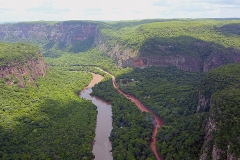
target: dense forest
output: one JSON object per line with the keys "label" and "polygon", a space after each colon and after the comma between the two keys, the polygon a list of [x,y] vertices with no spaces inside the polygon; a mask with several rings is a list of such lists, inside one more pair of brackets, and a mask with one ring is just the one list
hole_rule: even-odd
{"label": "dense forest", "polygon": [[48,58],[50,57],[45,58],[49,65],[57,67],[64,68],[68,70],[74,70],[78,69],[92,71],[96,73],[103,74],[103,75],[105,74],[96,69],[93,68],[96,67],[100,67],[105,70],[116,76],[121,74],[126,73],[132,70],[131,68],[124,68],[124,69],[117,66],[111,58],[104,56],[102,52],[101,52],[95,48],[93,48],[85,52],[81,52],[78,54],[70,53],[66,53],[61,56],[62,57],[54,58]]}
{"label": "dense forest", "polygon": [[1,93],[0,99],[1,103],[0,107],[1,119],[1,130],[0,135],[1,147],[0,155],[1,159],[68,159],[90,159],[93,157],[91,144],[95,134],[96,107],[91,103],[78,97],[78,92],[88,84],[91,79],[91,75],[83,72],[74,72],[58,70],[51,68],[51,71],[43,78],[39,78],[36,82],[36,87],[28,86],[24,88],[20,88],[17,86],[6,86],[3,79],[1,82]]}
{"label": "dense forest", "polygon": [[[172,67],[167,68],[153,67],[145,69],[136,69],[129,73],[121,75],[117,78],[118,86],[125,92],[133,95],[140,99],[147,106],[164,120],[165,124],[159,131],[157,144],[159,151],[164,158],[165,159],[198,159],[202,153],[202,148],[206,134],[204,130],[207,122],[206,119],[209,115],[216,123],[218,128],[213,134],[213,139],[206,144],[208,146],[213,146],[215,143],[219,149],[226,151],[229,144],[231,149],[230,151],[234,156],[239,157],[239,152],[238,150],[239,142],[234,139],[240,134],[239,123],[239,109],[239,101],[238,97],[239,93],[237,88],[239,88],[239,64],[238,64],[221,67],[211,71],[205,75],[201,73],[195,73],[185,72]],[[197,107],[199,99],[198,91],[208,98],[211,98],[211,103],[197,111]],[[227,152],[223,152],[221,159],[226,159],[227,155]],[[210,160],[211,158],[211,152],[208,153]]]}
{"label": "dense forest", "polygon": [[[5,159],[89,159],[93,158],[92,149],[92,144],[95,134],[96,107],[91,103],[85,100],[79,98],[78,93],[81,90],[91,81],[91,74],[82,71],[74,72],[63,68],[55,67],[51,67],[45,77],[38,77],[34,83],[30,85],[27,81],[27,75],[24,75],[26,82],[25,81],[26,86],[24,88],[20,88],[17,84],[6,85],[7,78],[1,79],[0,110],[0,136],[1,143],[0,148],[0,158]],[[11,66],[12,63],[19,64],[22,62],[27,63],[27,60],[32,59],[37,59],[39,56],[39,49],[35,46],[22,43],[9,44],[1,43],[1,65],[6,68],[6,66]],[[15,67],[21,69],[21,65]]]}
{"label": "dense forest", "polygon": [[202,80],[199,87],[200,92],[206,97],[211,99],[210,112],[210,118],[212,119],[216,126],[212,135],[212,139],[206,143],[206,147],[216,145],[218,149],[224,151],[220,153],[220,159],[226,159],[229,153],[233,154],[233,157],[240,157],[240,152],[239,148],[240,144],[239,138],[240,132],[240,92],[239,88],[240,76],[240,63],[223,66],[213,70],[206,74]]}
{"label": "dense forest", "polygon": [[201,149],[204,139],[204,118],[206,118],[206,114],[202,113],[195,114],[198,101],[197,87],[203,74],[201,73],[195,73],[185,72],[172,67],[164,68],[154,67],[143,69],[136,69],[126,74],[117,77],[117,82],[122,91],[135,96],[142,101],[145,105],[162,118],[165,124],[160,130],[158,134],[158,143],[157,141],[158,150],[165,159],[199,159]]}
{"label": "dense forest", "polygon": [[147,159],[149,160],[155,158],[149,146],[152,133],[153,123],[153,117],[149,114],[145,113],[141,113],[141,112],[133,103],[128,100],[116,90],[113,88],[111,78],[104,81],[93,87],[93,94],[103,99],[108,101],[112,103],[113,121],[113,129],[111,133],[110,139],[112,143],[112,147],[113,149],[112,153],[114,159],[139,159],[143,160]]}
{"label": "dense forest", "polygon": [[[239,36],[238,32],[239,28],[239,20],[224,20],[220,21],[216,20],[208,20],[204,19],[202,20],[167,20],[160,22],[157,20],[150,23],[146,23],[143,21],[137,23],[123,22],[114,23],[112,24],[110,23],[106,26],[101,27],[101,32],[104,38],[109,43],[120,43],[123,47],[126,46],[130,47],[134,49],[139,49],[150,39],[157,39],[161,40],[163,38],[165,39],[170,38],[173,42],[177,39],[174,38],[182,38],[182,43],[180,44],[186,46],[187,42],[193,42],[188,39],[183,37],[189,37],[210,43],[211,44],[217,44],[223,46],[227,48],[239,48],[240,46]],[[165,41],[165,43],[170,44],[172,41]],[[188,49],[185,47],[183,47],[183,49]],[[153,50],[155,48],[148,48]]]}

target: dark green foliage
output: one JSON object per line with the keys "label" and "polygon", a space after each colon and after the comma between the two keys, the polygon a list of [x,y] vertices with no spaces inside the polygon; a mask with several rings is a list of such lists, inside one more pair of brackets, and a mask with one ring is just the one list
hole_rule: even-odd
{"label": "dark green foliage", "polygon": [[202,58],[203,59],[208,56],[215,50],[219,50],[221,48],[218,46],[214,48],[211,44],[198,39],[187,36],[179,36],[181,37],[161,38],[155,38],[149,39],[145,42],[144,43],[140,49],[140,54],[141,52],[142,56],[146,56],[150,54],[159,55],[179,55],[179,54],[191,56],[198,56]]}
{"label": "dark green foliage", "polygon": [[206,117],[204,113],[195,114],[198,101],[197,87],[203,74],[201,73],[192,73],[179,70],[173,67],[161,68],[163,67],[151,67],[144,69],[136,69],[129,73],[121,75],[117,79],[118,84],[123,91],[135,96],[154,112],[162,118],[166,125],[159,130],[157,145],[159,153],[160,152],[164,159],[199,159],[200,153],[204,140],[204,120]]}
{"label": "dark green foliage", "polygon": [[44,45],[44,49],[48,50],[52,48],[55,44],[55,41],[51,40],[46,44]]}
{"label": "dark green foliage", "polygon": [[[162,117],[165,122],[173,121],[172,116],[168,117],[170,113],[175,113],[174,117],[177,118],[176,116],[185,116],[193,114],[195,111],[198,99],[198,96],[196,92],[196,88],[202,76],[202,73],[193,73],[182,71],[173,67],[161,68],[163,67],[150,67],[145,69],[136,69],[131,72],[127,74],[122,75],[117,78],[117,82],[120,87],[123,91],[131,94],[136,96],[150,108],[154,112]],[[128,79],[128,84],[121,84],[121,80]],[[134,79],[134,81],[131,80]]]}
{"label": "dark green foliage", "polygon": [[115,28],[116,29],[120,29],[126,27],[136,26],[149,23],[160,22],[172,21],[174,20],[166,19],[145,19],[143,20],[137,20],[127,21],[123,21],[109,22],[109,24],[110,26]]}
{"label": "dark green foliage", "polygon": [[44,57],[53,58],[59,58],[61,55],[61,53],[54,51],[56,52],[49,50],[47,51],[46,51],[42,54]]}
{"label": "dark green foliage", "polygon": [[58,50],[62,50],[66,48],[66,43],[62,41],[60,41],[59,43],[58,41],[57,48]]}
{"label": "dark green foliage", "polygon": [[87,39],[82,41],[75,41],[70,48],[69,51],[74,53],[85,52],[91,48],[92,48],[92,47],[94,43],[94,37],[91,37]]}
{"label": "dark green foliage", "polygon": [[113,88],[111,78],[109,80],[102,82],[97,85],[93,87],[93,94],[98,96],[103,99],[108,101],[112,103],[113,121],[113,129],[111,133],[110,140],[112,141],[113,153],[113,159],[135,159],[144,160],[148,158],[155,158],[150,148],[150,141],[152,133],[152,129],[153,125],[151,121],[152,121],[152,117],[147,113],[143,113],[131,102],[121,95]]}
{"label": "dark green foliage", "polygon": [[100,67],[105,70],[106,70],[112,74],[115,75],[119,75],[125,72],[132,70],[128,68],[122,69],[121,69],[114,64],[113,60],[108,57],[104,56],[103,53],[102,53],[95,48],[91,49],[86,52],[82,52],[78,54],[68,53],[61,53],[62,55],[61,57],[55,58],[45,58],[49,65],[57,66],[62,67],[72,67],[83,66],[81,67],[91,66],[92,68],[96,67]]}
{"label": "dark green foliage", "polygon": [[230,86],[234,86],[240,83],[239,77],[240,69],[239,64],[235,64],[237,65],[231,65],[220,67],[217,69],[215,69],[205,75],[201,81],[199,89],[205,96],[210,98],[212,94],[213,94],[218,91],[220,91]]}
{"label": "dark green foliage", "polygon": [[[165,123],[158,134],[157,149],[165,159],[199,159],[200,152],[204,139],[205,119],[210,116],[214,119],[218,128],[208,142],[208,158],[211,157],[213,145],[225,151],[230,147],[228,152],[240,158],[239,144],[240,126],[239,102],[240,92],[240,68],[239,64],[221,67],[210,72],[203,77],[203,73],[188,73],[171,67],[165,68],[157,68],[137,69],[127,74],[122,74],[132,70],[117,68],[111,59],[106,57],[96,49],[92,49],[94,40],[94,36],[82,42],[73,42],[68,46],[63,42],[46,39],[20,39],[23,41],[38,44],[46,58],[48,63],[61,71],[53,69],[45,78],[41,78],[36,82],[37,88],[30,86],[21,89],[15,86],[6,86],[3,78],[0,83],[0,159],[92,159],[91,147],[93,141],[96,116],[96,108],[89,102],[79,99],[76,94],[82,88],[87,85],[90,80],[90,75],[82,72],[84,70],[99,73],[94,67],[100,67],[116,75],[122,75],[117,78],[118,85],[126,92],[136,96],[154,112],[162,117]],[[128,22],[95,23],[99,29],[98,33],[102,35],[101,40],[110,49],[117,44],[121,45],[120,49],[130,48],[143,56],[154,55],[172,55],[185,54],[191,56],[199,56],[203,61],[210,55],[222,55],[223,64],[230,63],[227,57],[233,56],[240,51],[239,28],[239,20],[148,20]],[[95,95],[111,102],[113,106],[113,130],[110,137],[113,148],[113,155],[115,159],[145,159],[154,157],[149,147],[149,143],[152,133],[152,117],[148,114],[142,113],[130,102],[116,91],[111,84],[111,79],[101,83],[93,89]],[[0,44],[0,66],[12,63],[16,60],[24,62],[27,58],[36,58],[38,51],[37,47],[21,43],[15,44]],[[211,108],[200,109],[200,113],[195,113],[198,100],[198,90],[206,97],[211,99]],[[77,24],[87,25],[90,21],[69,21],[60,23],[64,25]],[[11,36],[5,40],[13,42],[21,40],[15,36]],[[220,154],[222,159],[226,159],[227,151]],[[20,27],[27,27],[26,23],[22,23]],[[68,71],[80,71],[79,74]],[[9,25],[11,29],[17,26]],[[209,115],[208,110],[214,115]],[[51,22],[50,26],[56,23]],[[64,53],[70,51],[74,53]]]}
{"label": "dark green foliage", "polygon": [[[237,139],[239,139],[240,131],[240,99],[240,63],[237,64],[229,65],[217,68],[213,70],[206,74],[201,83],[200,88],[201,93],[205,96],[211,98],[211,107],[210,112],[214,121],[216,125],[217,130],[213,133],[212,144],[216,144],[218,148],[225,152],[220,153],[222,159],[226,159],[227,154],[226,151],[227,151],[237,157],[240,157],[240,153],[239,149],[240,143]],[[228,144],[230,148],[228,151]]]}
{"label": "dark green foliage", "polygon": [[[121,49],[129,48],[138,51],[144,51],[144,56],[154,54],[152,55],[161,54],[175,55],[183,52],[190,56],[199,55],[204,56],[211,53],[212,49],[214,49],[213,52],[217,52],[223,49],[226,54],[233,52],[233,48],[239,50],[240,42],[239,38],[232,34],[227,36],[223,34],[216,29],[222,26],[227,25],[235,23],[239,24],[239,20],[232,20],[226,21],[205,19],[193,20],[188,20],[180,19],[176,20],[168,20],[157,22],[142,23],[138,21],[128,22],[118,22],[100,28],[102,39],[109,48],[110,49],[117,44],[122,45]],[[235,26],[234,32],[237,31],[237,27]],[[229,31],[232,30],[230,26]]]}
{"label": "dark green foliage", "polygon": [[38,79],[36,83],[37,87],[28,86],[25,88],[19,88],[15,86],[6,86],[5,83],[1,80],[0,101],[0,113],[1,117],[0,124],[0,159],[71,159],[93,159],[92,148],[92,144],[95,134],[96,107],[88,101],[79,98],[76,92],[85,87],[89,82],[91,78],[90,74],[82,72],[73,72],[56,70],[51,67],[51,72],[46,75],[46,77]]}
{"label": "dark green foliage", "polygon": [[206,115],[205,117],[203,113],[199,115],[193,115],[186,117],[182,117],[170,124],[164,125],[160,130],[158,136],[159,143],[157,145],[160,152],[164,159],[188,159],[190,160],[195,159],[199,159],[200,154],[200,150],[203,144],[203,138],[205,134],[204,129],[205,125],[205,121]]}
{"label": "dark green foliage", "polygon": [[15,43],[11,44],[7,43],[0,43],[0,66],[1,66],[11,65],[17,62],[19,63],[24,62],[25,62],[30,59],[35,59],[39,57],[39,50],[37,46],[23,43]]}
{"label": "dark green foliage", "polygon": [[234,23],[232,24],[227,24],[222,26],[218,28],[216,28],[216,30],[222,32],[223,34],[230,35],[238,35],[239,37],[240,33],[240,23]]}

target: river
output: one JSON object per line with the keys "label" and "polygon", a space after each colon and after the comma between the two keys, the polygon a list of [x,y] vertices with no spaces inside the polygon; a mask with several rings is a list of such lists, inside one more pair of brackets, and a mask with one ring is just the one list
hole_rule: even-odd
{"label": "river", "polygon": [[[96,132],[96,136],[94,140],[95,140],[93,147],[93,153],[95,156],[95,160],[112,160],[113,158],[111,152],[110,152],[112,148],[108,138],[112,129],[112,112],[110,103],[107,102],[99,98],[89,95],[92,91],[92,87],[103,79],[104,78],[100,75],[92,73],[93,77],[92,81],[90,83],[80,94],[81,97],[92,101],[97,107],[98,113],[97,117]],[[162,160],[162,158],[159,154],[156,149],[155,142],[156,144],[156,137],[158,130],[159,127],[163,125],[163,122],[160,117],[159,117],[150,110],[140,101],[135,97],[131,95],[129,95],[120,90],[117,85],[115,79],[115,77],[109,73],[101,69],[96,67],[98,69],[106,73],[112,77],[112,82],[114,87],[119,93],[123,95],[128,99],[132,101],[142,112],[148,112],[152,114],[154,118],[155,122],[153,129],[153,133],[152,138],[150,143],[150,147],[152,150],[157,160]]]}
{"label": "river", "polygon": [[156,137],[158,130],[158,128],[162,126],[164,124],[161,118],[159,117],[155,114],[140,101],[135,97],[131,95],[129,95],[125,93],[119,89],[116,83],[115,77],[109,73],[105,71],[100,68],[96,67],[98,69],[104,72],[112,77],[112,82],[114,87],[119,93],[123,95],[128,99],[132,101],[141,111],[142,112],[148,112],[152,114],[154,118],[154,122],[153,133],[150,144],[150,148],[151,148],[157,160],[162,160],[162,158],[157,151],[155,143],[156,143]]}
{"label": "river", "polygon": [[80,93],[80,97],[89,100],[91,100],[93,104],[97,106],[97,110],[98,112],[97,116],[96,131],[96,135],[94,141],[93,147],[93,151],[92,151],[95,156],[95,160],[111,160],[113,159],[112,154],[110,151],[112,150],[111,141],[110,143],[109,138],[112,128],[112,109],[110,103],[107,102],[97,97],[91,96],[90,94],[92,91],[92,87],[99,82],[104,78],[100,75],[92,73],[93,77],[93,78],[87,87]]}

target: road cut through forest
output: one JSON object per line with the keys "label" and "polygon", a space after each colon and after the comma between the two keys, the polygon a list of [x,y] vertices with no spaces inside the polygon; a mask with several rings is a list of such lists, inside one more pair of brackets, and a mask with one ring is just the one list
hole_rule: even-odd
{"label": "road cut through forest", "polygon": [[149,109],[139,100],[135,97],[131,95],[125,93],[119,89],[116,83],[115,77],[109,73],[105,71],[100,68],[96,67],[96,68],[109,75],[112,77],[112,82],[114,87],[117,91],[128,99],[136,105],[141,111],[142,112],[148,112],[152,114],[154,118],[154,122],[153,133],[150,144],[150,147],[154,153],[155,156],[157,160],[162,160],[162,158],[159,154],[156,149],[155,142],[156,144],[156,137],[158,130],[158,128],[162,126],[164,124],[161,118],[159,117],[155,114]]}

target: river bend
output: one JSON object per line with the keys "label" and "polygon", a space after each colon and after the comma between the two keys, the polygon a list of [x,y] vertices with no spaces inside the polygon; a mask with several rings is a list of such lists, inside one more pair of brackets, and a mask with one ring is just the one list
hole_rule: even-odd
{"label": "river bend", "polygon": [[91,100],[93,104],[97,106],[97,110],[98,112],[97,116],[96,131],[96,135],[94,141],[93,147],[93,151],[92,151],[95,156],[95,160],[111,160],[113,159],[112,154],[110,151],[112,150],[111,141],[110,143],[109,138],[112,128],[112,109],[110,103],[107,102],[97,97],[89,95],[92,91],[92,87],[103,79],[104,78],[100,75],[92,73],[93,77],[93,78],[88,86],[80,93],[80,97],[89,100]]}

